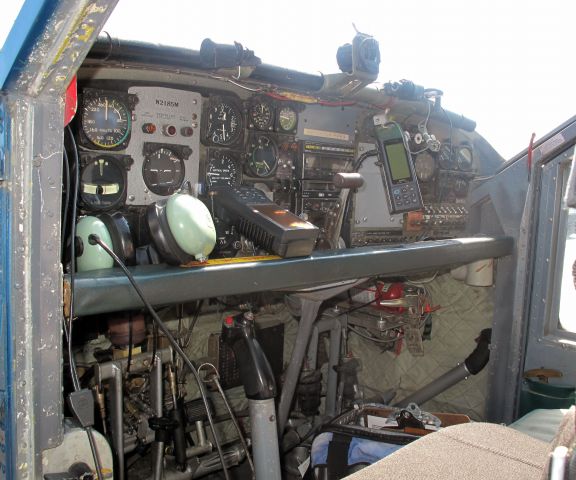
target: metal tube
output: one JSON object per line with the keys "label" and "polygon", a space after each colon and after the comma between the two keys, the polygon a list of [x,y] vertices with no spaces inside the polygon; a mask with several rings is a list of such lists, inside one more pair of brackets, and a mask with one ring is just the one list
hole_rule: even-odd
{"label": "metal tube", "polygon": [[186,448],[186,457],[190,458],[205,454],[211,452],[213,447],[211,442],[207,441],[207,439],[203,421],[199,420],[195,422],[197,435],[197,445]]}
{"label": "metal tube", "polygon": [[308,343],[315,320],[322,302],[322,300],[313,300],[303,297],[302,300],[302,313],[291,359],[286,372],[284,383],[278,408],[278,430],[281,435],[284,430],[288,417],[293,398],[298,381],[303,360],[306,353]]}
{"label": "metal tube", "polygon": [[327,386],[326,393],[325,412],[327,416],[331,417],[337,414],[336,409],[336,400],[338,381],[338,373],[334,368],[339,364],[340,356],[342,333],[342,326],[339,319],[331,319],[332,323],[330,333],[330,343]]}
{"label": "metal tube", "polygon": [[110,415],[113,445],[116,453],[118,469],[118,480],[124,480],[125,476],[124,449],[123,411],[122,369],[115,361],[111,366],[113,373],[112,381],[110,386],[111,404],[111,411]]}
{"label": "metal tube", "polygon": [[160,355],[156,354],[154,361],[154,366],[152,371],[151,380],[151,389],[152,393],[151,398],[151,404],[156,416],[162,417],[163,413],[163,393],[162,360]]}
{"label": "metal tube", "polygon": [[315,370],[317,366],[317,358],[319,337],[320,329],[318,325],[319,321],[313,328],[306,356],[306,367],[310,370]]}
{"label": "metal tube", "polygon": [[393,405],[399,407],[404,407],[410,403],[415,403],[419,406],[461,381],[467,378],[470,374],[463,362],[443,375],[429,383],[429,384],[400,401]]}
{"label": "metal tube", "polygon": [[281,480],[281,473],[279,453],[278,436],[276,425],[275,406],[274,399],[267,399],[265,400],[249,400],[249,408],[251,428],[251,433],[253,445],[253,452],[256,480]]}
{"label": "metal tube", "polygon": [[[124,480],[125,476],[124,471],[124,456],[125,452],[123,420],[123,396],[122,381],[123,373],[127,366],[127,359],[120,359],[95,365],[95,379],[97,384],[111,380],[110,389],[110,419],[112,440],[117,459],[118,471],[118,480]],[[154,387],[155,394],[152,399],[161,409],[162,401],[162,396],[161,389],[162,385],[161,368],[162,362],[169,363],[172,361],[172,351],[169,347],[161,350],[156,353],[156,360],[160,366],[160,381],[158,382],[158,373],[155,369],[152,376],[153,382],[159,383],[160,393]],[[151,361],[153,361],[151,353],[145,353],[132,358],[131,372],[140,372],[148,369]]]}
{"label": "metal tube", "polygon": [[154,480],[162,480],[163,476],[163,460],[164,442],[160,441],[156,441],[156,445],[154,463]]}
{"label": "metal tube", "polygon": [[[124,372],[127,366],[127,358],[123,358],[112,361],[98,364],[95,367],[95,372],[96,382],[99,383],[112,379],[114,376],[114,370],[119,367]],[[133,373],[137,373],[148,370],[152,361],[153,361],[151,353],[142,353],[132,358],[131,371]],[[157,354],[163,363],[170,364],[172,363],[172,348],[165,348],[158,351]]]}
{"label": "metal tube", "polygon": [[[210,473],[222,470],[220,459],[216,453],[215,454],[201,458],[199,463],[196,469],[194,470],[192,478],[200,478]],[[238,442],[237,444],[229,445],[223,452],[227,468],[240,464],[244,458],[244,450]],[[167,474],[165,480],[167,480],[169,471]]]}
{"label": "metal tube", "polygon": [[197,433],[197,437],[199,445],[204,445],[207,443],[205,430],[203,421],[199,420],[198,419],[195,423]]}
{"label": "metal tube", "polygon": [[[211,452],[213,447],[212,443],[207,440],[204,424],[202,420],[197,420],[195,423],[197,435],[197,445],[186,448],[186,456],[188,459],[205,454]],[[172,456],[175,455],[173,449],[169,447],[167,450],[168,454]]]}
{"label": "metal tube", "polygon": [[319,334],[331,329],[334,321],[339,321],[335,318],[330,318],[328,317],[319,319],[315,324],[313,328],[311,337],[309,343],[306,359],[308,369],[313,370],[317,369],[317,354],[318,350]]}
{"label": "metal tube", "polygon": [[330,330],[330,345],[326,395],[325,414],[330,417],[336,415],[336,400],[338,381],[338,373],[332,368],[338,365],[340,358],[340,348],[342,333],[342,323],[338,317],[331,317],[325,316],[316,322],[313,328],[307,354],[308,369],[315,370],[317,367],[317,354],[318,350],[319,334]]}
{"label": "metal tube", "polygon": [[187,459],[188,459],[209,453],[212,451],[212,445],[209,441],[207,444],[188,447],[186,450],[186,455]]}
{"label": "metal tube", "polygon": [[[161,358],[157,353],[153,359],[154,365],[151,376],[151,405],[157,417],[163,417],[163,406],[162,371],[162,363]],[[154,468],[154,480],[161,480],[162,478],[164,454],[164,442],[158,441],[155,449],[154,450],[153,462]]]}

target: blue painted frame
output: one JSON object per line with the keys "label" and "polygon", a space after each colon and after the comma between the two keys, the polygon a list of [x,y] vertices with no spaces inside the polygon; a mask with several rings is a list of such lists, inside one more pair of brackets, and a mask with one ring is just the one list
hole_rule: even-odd
{"label": "blue painted frame", "polygon": [[[14,412],[12,384],[13,380],[12,366],[13,362],[12,322],[11,307],[11,268],[12,198],[7,185],[10,179],[10,122],[5,100],[0,98],[0,478],[10,479],[15,477],[16,472],[14,442],[16,423]],[[27,57],[33,47],[35,41],[44,29],[45,23],[58,3],[57,0],[25,0],[0,53],[0,90],[5,89],[10,77],[18,71],[20,65],[25,65]]]}
{"label": "blue painted frame", "polygon": [[[15,424],[12,388],[12,345],[10,296],[11,296],[10,280],[11,238],[12,218],[11,197],[10,192],[5,182],[0,181],[0,478],[13,478],[15,463],[13,453],[13,436],[15,429]],[[9,124],[6,117],[5,104],[0,98],[0,156],[2,156],[4,166],[7,172],[9,165],[9,159],[7,153],[9,149]]]}
{"label": "blue painted frame", "polygon": [[26,0],[23,5],[7,37],[3,47],[0,51],[0,90],[4,90],[12,72],[26,59],[28,54],[31,50],[35,41],[44,30],[45,23],[58,4],[58,0]]}

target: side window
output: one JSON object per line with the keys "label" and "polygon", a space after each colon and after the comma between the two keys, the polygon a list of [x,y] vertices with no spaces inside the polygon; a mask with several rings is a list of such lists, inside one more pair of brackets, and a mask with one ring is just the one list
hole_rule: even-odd
{"label": "side window", "polygon": [[562,239],[564,241],[563,256],[562,262],[557,264],[562,270],[560,282],[559,326],[560,329],[574,333],[576,333],[576,284],[575,280],[576,272],[576,209],[563,207],[562,213],[565,217],[565,234]]}
{"label": "side window", "polygon": [[555,264],[555,289],[558,293],[558,301],[557,308],[552,308],[549,326],[557,329],[557,333],[560,337],[564,333],[576,334],[576,213],[576,209],[567,207],[564,198],[571,162],[562,164],[560,169],[562,184],[559,213],[557,244]]}

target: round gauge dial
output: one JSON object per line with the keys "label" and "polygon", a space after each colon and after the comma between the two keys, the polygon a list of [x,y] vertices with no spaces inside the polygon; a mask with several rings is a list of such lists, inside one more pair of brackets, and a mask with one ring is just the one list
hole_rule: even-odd
{"label": "round gauge dial", "polygon": [[280,108],[278,115],[278,125],[280,131],[288,132],[292,132],[296,128],[298,119],[296,111],[291,107],[287,107]]}
{"label": "round gauge dial", "polygon": [[126,190],[125,173],[125,168],[115,158],[103,155],[91,161],[83,167],[80,177],[80,197],[85,207],[92,210],[103,210],[117,206],[124,198]]}
{"label": "round gauge dial", "polygon": [[247,164],[247,168],[250,174],[256,177],[262,178],[269,177],[275,173],[278,165],[278,153],[277,148],[273,141],[269,138],[264,136],[259,137],[249,158]]}
{"label": "round gauge dial", "polygon": [[83,106],[82,119],[82,129],[89,141],[99,148],[110,149],[118,147],[124,143],[130,133],[131,121],[131,114],[129,108],[117,98],[107,95],[100,95],[98,96],[86,98]]}
{"label": "round gauge dial", "polygon": [[232,186],[237,185],[239,174],[236,160],[232,158],[229,154],[221,154],[221,155],[213,157],[209,161],[206,172],[206,183],[208,188],[219,186]]}
{"label": "round gauge dial", "polygon": [[428,152],[424,152],[417,155],[414,166],[415,166],[415,170],[418,180],[425,182],[431,180],[434,176],[436,169],[436,162],[433,156]]}
{"label": "round gauge dial", "polygon": [[442,143],[438,156],[439,166],[444,169],[450,169],[454,168],[453,161],[453,152],[452,147],[450,143]]}
{"label": "round gauge dial", "polygon": [[208,114],[208,120],[206,134],[206,138],[215,144],[224,145],[230,145],[234,143],[239,139],[242,129],[242,116],[240,110],[232,103],[224,102],[220,102],[210,107]]}
{"label": "round gauge dial", "polygon": [[170,195],[180,188],[184,180],[185,174],[185,169],[183,160],[179,157],[170,149],[165,147],[161,147],[146,156],[144,160],[142,169],[144,182],[147,188],[155,194],[164,196]]}
{"label": "round gauge dial", "polygon": [[250,122],[252,126],[260,130],[271,130],[273,125],[273,112],[272,107],[268,102],[260,101],[255,103],[250,106],[249,113]]}
{"label": "round gauge dial", "polygon": [[471,147],[467,145],[462,145],[458,147],[456,155],[457,157],[457,163],[459,170],[468,172],[472,170],[473,164],[473,153]]}

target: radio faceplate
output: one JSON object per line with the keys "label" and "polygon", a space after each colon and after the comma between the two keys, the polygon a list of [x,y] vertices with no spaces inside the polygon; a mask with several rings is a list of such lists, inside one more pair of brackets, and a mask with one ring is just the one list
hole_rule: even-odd
{"label": "radio faceplate", "polygon": [[297,173],[299,179],[296,200],[296,210],[298,214],[320,228],[320,240],[327,240],[326,245],[333,247],[330,243],[336,235],[334,231],[338,224],[339,215],[344,203],[341,197],[341,190],[334,185],[333,178],[336,173],[351,171],[354,158],[354,148],[345,146],[328,144],[302,142],[301,145]]}

